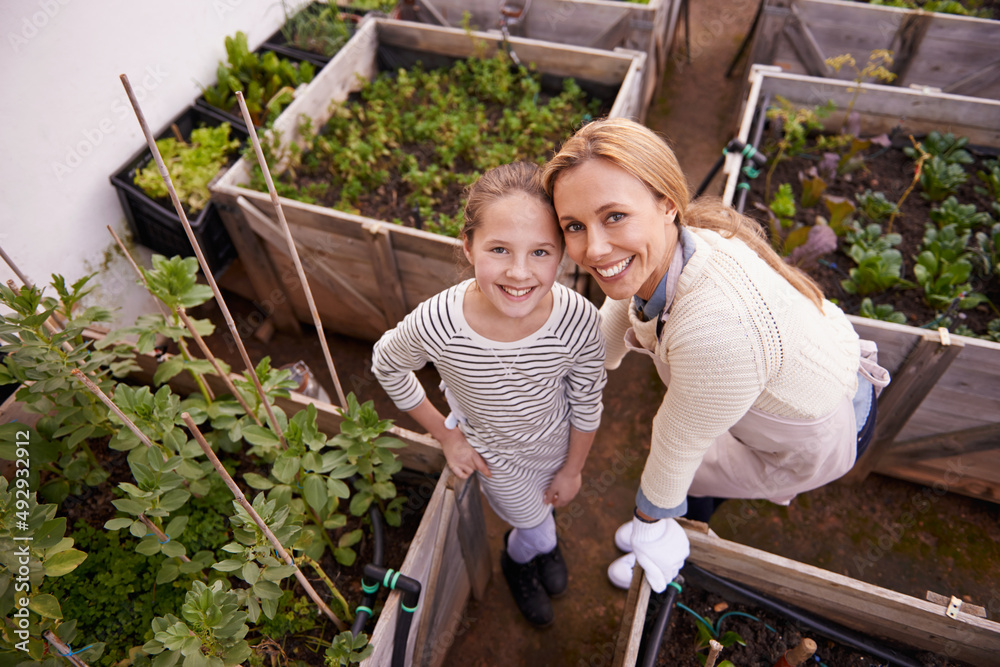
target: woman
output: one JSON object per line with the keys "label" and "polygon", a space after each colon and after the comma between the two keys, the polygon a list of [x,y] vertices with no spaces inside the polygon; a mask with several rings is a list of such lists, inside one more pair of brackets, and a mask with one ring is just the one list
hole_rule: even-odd
{"label": "woman", "polygon": [[618,547],[632,551],[608,568],[615,584],[627,587],[633,563],[639,561],[653,589],[661,593],[689,556],[688,538],[673,518],[686,514],[693,499],[766,498],[787,505],[795,495],[833,481],[848,472],[872,435],[875,415],[875,389],[887,385],[888,374],[874,363],[874,344],[859,340],[849,321],[808,276],[781,261],[755,222],[714,200],[690,201],[685,178],[670,148],[652,131],[632,121],[617,119],[592,122],[573,135],[544,169],[543,182],[553,199],[569,256],[591,274],[608,297],[601,310],[608,368],[617,368],[626,352],[636,350],[651,356],[669,389],[653,422],[651,447],[637,494],[635,516],[616,533]]}

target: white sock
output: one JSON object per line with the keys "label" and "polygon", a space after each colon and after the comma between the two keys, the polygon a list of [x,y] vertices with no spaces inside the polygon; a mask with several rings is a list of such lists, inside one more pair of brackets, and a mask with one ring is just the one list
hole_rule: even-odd
{"label": "white sock", "polygon": [[507,550],[509,557],[516,562],[523,564],[529,562],[538,555],[551,552],[557,546],[556,527],[554,516],[550,513],[542,523],[532,528],[525,529],[521,528],[513,529],[508,539]]}

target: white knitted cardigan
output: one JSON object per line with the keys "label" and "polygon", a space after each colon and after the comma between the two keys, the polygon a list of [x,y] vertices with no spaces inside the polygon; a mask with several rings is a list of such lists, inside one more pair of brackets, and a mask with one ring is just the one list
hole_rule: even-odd
{"label": "white knitted cardigan", "polygon": [[640,343],[670,365],[670,385],[653,423],[651,449],[641,480],[644,495],[657,506],[670,509],[681,504],[703,456],[714,440],[738,422],[751,408],[785,418],[816,419],[830,414],[843,399],[856,393],[860,351],[858,336],[840,308],[825,300],[823,313],[739,240],[725,238],[715,232],[688,227],[697,246],[680,276],[675,297],[658,341],[655,332],[656,322],[639,322],[629,300],[606,300],[602,308],[602,328],[607,344],[606,368],[617,368],[626,352],[624,333],[632,326]]}

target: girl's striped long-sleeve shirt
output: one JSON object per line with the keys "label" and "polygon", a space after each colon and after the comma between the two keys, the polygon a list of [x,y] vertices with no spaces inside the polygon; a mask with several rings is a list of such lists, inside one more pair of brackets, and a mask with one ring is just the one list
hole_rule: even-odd
{"label": "girl's striped long-sleeve shirt", "polygon": [[476,333],[465,321],[462,305],[465,293],[472,281],[465,281],[423,302],[374,346],[372,371],[400,410],[407,411],[417,407],[427,395],[413,372],[433,362],[457,405],[466,420],[461,429],[472,444],[497,449],[508,449],[537,444],[558,433],[565,421],[581,432],[595,431],[599,425],[602,408],[602,392],[606,382],[604,363],[605,348],[597,309],[580,295],[557,283],[553,287],[553,308],[546,323],[532,335],[514,342],[491,341]]}

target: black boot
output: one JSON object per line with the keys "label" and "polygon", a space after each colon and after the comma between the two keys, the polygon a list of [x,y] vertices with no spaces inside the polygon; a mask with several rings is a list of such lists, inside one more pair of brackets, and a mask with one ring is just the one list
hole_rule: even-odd
{"label": "black boot", "polygon": [[563,594],[568,586],[568,571],[559,546],[557,542],[556,547],[550,552],[536,556],[533,560],[537,568],[539,579],[550,597],[557,597]]}
{"label": "black boot", "polygon": [[522,614],[529,622],[538,627],[544,627],[552,624],[554,620],[554,614],[549,597],[539,578],[535,560],[525,564],[518,563],[510,558],[506,550],[506,546],[510,531],[504,535],[505,548],[501,554],[501,568],[516,604]]}

